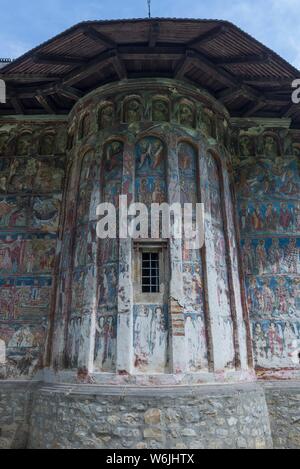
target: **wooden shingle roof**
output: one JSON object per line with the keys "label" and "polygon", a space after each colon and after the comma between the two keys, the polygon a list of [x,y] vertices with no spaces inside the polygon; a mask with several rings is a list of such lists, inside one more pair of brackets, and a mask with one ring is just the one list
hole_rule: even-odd
{"label": "wooden shingle roof", "polygon": [[82,22],[76,25],[27,53],[1,69],[0,77],[6,81],[8,94],[7,105],[0,105],[0,115],[19,114],[67,114],[78,99],[94,89],[104,84],[124,79],[144,77],[167,77],[187,81],[207,90],[224,104],[233,117],[291,117],[295,127],[300,126],[300,105],[293,105],[291,98],[293,80],[300,77],[300,72],[272,51],[226,20],[156,19],[144,19]]}

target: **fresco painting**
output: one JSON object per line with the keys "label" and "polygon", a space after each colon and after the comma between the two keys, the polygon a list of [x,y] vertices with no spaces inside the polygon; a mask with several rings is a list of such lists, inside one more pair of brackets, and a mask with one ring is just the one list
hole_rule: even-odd
{"label": "fresco painting", "polygon": [[253,321],[253,340],[256,362],[257,366],[263,368],[270,368],[270,365],[276,367],[296,367],[299,363],[299,357],[298,357],[300,342],[300,322],[293,322],[281,320]]}
{"label": "fresco painting", "polygon": [[62,196],[58,194],[51,197],[37,197],[33,198],[32,205],[32,225],[35,229],[39,229],[43,231],[51,232],[55,232],[58,230]]}
{"label": "fresco painting", "polygon": [[100,184],[98,187],[94,184],[89,184],[85,186],[81,186],[78,199],[77,212],[77,222],[80,224],[84,224],[89,221],[97,219],[96,212],[97,207],[100,202]]}
{"label": "fresco painting", "polygon": [[164,373],[168,365],[168,317],[167,306],[153,305],[135,305],[134,308],[134,356],[134,365],[137,372],[151,373]]}
{"label": "fresco painting", "polygon": [[[61,149],[63,127],[44,133],[43,128],[36,126],[35,131],[19,132],[16,124],[5,141],[10,144],[0,151],[1,155],[10,155],[0,158],[0,295],[0,339],[5,341],[7,361],[6,365],[1,367],[0,374],[7,378],[26,378],[35,373],[42,364],[42,357],[44,349],[51,301],[57,237],[62,197],[62,186],[64,178],[65,166],[64,155],[54,155],[55,150]],[[40,156],[47,154],[47,158]]]}
{"label": "fresco painting", "polygon": [[114,103],[112,102],[106,102],[101,105],[99,110],[98,113],[98,124],[99,130],[101,130],[112,127],[114,123],[115,117],[115,112]]}
{"label": "fresco painting", "polygon": [[116,348],[117,332],[116,315],[110,316],[111,315],[105,316],[102,315],[97,317],[96,324],[96,335],[95,344],[94,361],[95,371],[102,372],[106,372],[110,371],[115,370],[116,364]]}
{"label": "fresco painting", "polygon": [[[98,302],[97,306],[96,325],[95,347],[94,352],[94,363],[95,371],[101,372],[114,372],[116,365],[117,315],[118,309],[119,267],[119,243],[118,239],[98,240],[97,265],[98,263],[97,296]],[[123,173],[123,159],[124,147],[121,141],[116,140],[110,142],[104,146],[103,160],[102,164],[103,172],[101,179],[103,184],[102,191],[102,200],[106,202],[113,203],[118,209],[118,198],[121,193]],[[100,124],[106,127],[109,113],[105,114],[103,109],[101,116],[102,122]]]}
{"label": "fresco painting", "polygon": [[68,337],[66,351],[67,362],[68,368],[75,369],[78,367],[79,356],[81,343],[82,330],[83,324],[83,320],[81,316],[74,316],[70,318],[68,329]]}
{"label": "fresco painting", "polygon": [[[13,124],[11,131],[0,133],[0,286],[1,322],[9,340],[21,329],[26,339],[13,339],[20,347],[10,347],[18,362],[27,356],[22,369],[32,370],[40,362],[37,341],[30,341],[30,334],[47,327],[46,320],[52,300],[53,275],[60,252],[57,298],[57,323],[62,325],[64,337],[68,337],[64,351],[70,368],[77,368],[84,360],[85,348],[90,339],[92,310],[94,306],[96,325],[94,359],[95,370],[99,372],[115,372],[117,364],[117,343],[119,276],[126,278],[129,268],[123,251],[121,266],[119,256],[120,246],[117,240],[96,240],[96,207],[102,200],[117,205],[120,192],[134,193],[135,201],[149,204],[167,202],[170,195],[183,203],[195,203],[205,197],[208,258],[204,260],[201,250],[190,250],[182,244],[182,259],[172,260],[170,268],[182,276],[183,292],[178,305],[172,297],[182,321],[181,333],[185,338],[186,370],[194,373],[208,370],[208,313],[205,309],[208,302],[213,319],[215,343],[226,341],[226,353],[222,358],[225,368],[231,370],[234,366],[234,327],[239,328],[239,341],[245,341],[240,296],[239,258],[229,186],[234,182],[227,177],[226,164],[235,183],[238,201],[238,218],[241,234],[241,255],[246,278],[246,295],[252,322],[252,332],[262,343],[255,348],[255,359],[258,367],[283,365],[293,367],[290,341],[298,340],[300,257],[299,155],[293,141],[288,148],[277,131],[246,135],[245,129],[232,138],[230,125],[205,105],[179,95],[172,97],[168,90],[165,97],[157,93],[123,96],[92,101],[95,105],[70,114],[68,178],[65,182],[66,164],[63,132],[67,134],[66,124],[52,127]],[[122,287],[123,301],[133,313],[134,358],[133,367],[137,374],[164,373],[169,370],[170,351],[168,295],[161,295],[159,302],[149,298],[131,305],[126,287]],[[210,144],[213,150],[205,155],[201,154],[201,146],[190,136],[196,134]],[[57,234],[60,222],[64,222],[64,232],[56,252]],[[233,325],[233,303],[237,305],[238,326]],[[67,201],[63,202],[62,189],[67,182]],[[164,128],[168,128],[169,136],[165,143]],[[99,130],[99,137],[91,135],[94,128]],[[213,284],[213,295],[207,295]],[[174,155],[177,164],[173,167],[172,159]],[[117,131],[118,120],[122,122]],[[28,353],[32,355],[31,366]]]}
{"label": "fresco painting", "polygon": [[160,139],[153,137],[148,137],[141,140],[136,147],[136,176],[135,189],[137,196],[137,202],[145,203],[149,207],[153,203],[158,203],[160,204],[167,201],[166,190],[166,172],[164,154],[164,147],[163,143]]}
{"label": "fresco painting", "polygon": [[278,201],[271,202],[267,202],[264,204],[260,202],[254,203],[256,202],[241,203],[239,210],[239,214],[242,232],[257,234],[269,234],[270,232],[279,233],[295,233],[300,232],[300,202],[286,201],[282,202]]}
{"label": "fresco painting", "polygon": [[23,158],[16,158],[4,159],[1,165],[2,166],[1,175],[0,192],[5,193],[17,193],[21,192],[30,193],[40,193],[61,191],[64,177],[63,161],[59,158],[51,159]]}
{"label": "fresco painting", "polygon": [[128,97],[127,97],[123,104],[124,116],[124,122],[131,124],[137,123],[141,121],[143,113],[143,105],[140,96],[130,96]]}
{"label": "fresco painting", "polygon": [[194,312],[192,309],[192,313],[185,312],[185,335],[187,350],[187,358],[188,370],[192,372],[196,372],[203,371],[208,369],[207,342],[205,322],[202,316],[198,314],[194,314]]}
{"label": "fresco painting", "polygon": [[28,197],[0,197],[0,229],[4,228],[27,227],[28,223],[30,200]]}
{"label": "fresco painting", "polygon": [[[135,303],[133,307],[133,337],[134,359],[134,368],[136,373],[165,373],[169,365],[168,360],[169,334],[168,329],[168,307],[164,293],[160,293],[156,299],[157,303],[153,305],[153,298],[149,297],[141,302],[146,304]],[[156,203],[161,204],[167,201],[166,169],[165,146],[161,139],[153,136],[149,136],[140,140],[136,146],[135,151],[135,198],[136,202],[142,202],[149,208],[152,203]],[[165,103],[157,100],[153,102],[152,114],[156,120],[162,113],[165,121],[168,115],[168,108]],[[149,211],[149,234],[151,229],[150,210]],[[164,287],[168,290],[168,284]]]}
{"label": "fresco painting", "polygon": [[28,321],[38,319],[47,316],[50,300],[52,281],[51,277],[40,277],[36,278],[32,277],[18,277],[16,278],[2,278],[0,281],[0,304],[1,306],[0,321],[14,322],[28,320]]}
{"label": "fresco painting", "polygon": [[241,198],[247,198],[255,200],[263,198],[270,201],[279,199],[288,200],[299,200],[300,182],[298,172],[298,162],[296,158],[284,158],[280,156],[269,155],[254,157],[242,157],[237,172],[236,182],[239,194]]}
{"label": "fresco painting", "polygon": [[55,134],[51,132],[48,132],[41,136],[40,143],[39,154],[45,156],[52,155],[55,151],[55,146],[56,142],[55,141]]}
{"label": "fresco painting", "polygon": [[247,275],[278,274],[296,274],[300,273],[300,238],[277,238],[248,238],[242,240],[242,250],[245,272]]}
{"label": "fresco painting", "polygon": [[100,176],[99,171],[99,167],[95,153],[92,151],[88,151],[84,156],[82,160],[81,170],[80,177],[80,186],[84,186],[85,185],[89,182],[95,183],[99,177]]}
{"label": "fresco painting", "polygon": [[7,361],[5,365],[0,366],[0,375],[1,379],[25,379],[29,376],[33,376],[43,365],[42,360],[41,353],[43,349],[45,341],[47,328],[46,327],[46,323],[37,322],[34,326],[30,324],[18,324],[13,326],[3,325],[1,323],[0,339],[6,343],[6,353]]}
{"label": "fresco painting", "polygon": [[94,244],[96,240],[96,233],[94,225],[86,225],[78,227],[76,234],[76,243],[74,255],[74,268],[76,269],[93,263],[95,258],[94,251]]}
{"label": "fresco painting", "polygon": [[296,368],[299,362],[296,351],[299,350],[299,327],[300,305],[299,300],[300,248],[300,210],[299,199],[300,189],[299,162],[292,151],[283,156],[280,141],[275,135],[267,134],[258,138],[246,136],[240,138],[240,156],[236,173],[238,192],[239,218],[242,237],[241,245],[244,271],[246,276],[247,298],[252,324],[256,367],[265,368]]}
{"label": "fresco painting", "polygon": [[107,264],[102,267],[100,274],[99,297],[99,305],[109,308],[115,306],[116,304],[118,288],[118,265],[114,264]]}
{"label": "fresco painting", "polygon": [[80,314],[83,311],[84,305],[85,280],[86,274],[85,270],[78,270],[74,272],[74,273],[72,281],[73,295],[72,293],[72,301],[71,308],[72,312],[76,312]]}
{"label": "fresco painting", "polygon": [[[207,359],[207,344],[204,314],[204,290],[203,269],[200,249],[190,249],[183,239],[182,248],[183,290],[185,302],[185,337],[188,354],[187,361],[189,371],[196,372],[207,368],[208,364]],[[184,142],[179,145],[178,152],[178,158],[180,189],[180,196],[181,204],[192,203],[194,208],[199,199],[198,189],[197,160],[197,152],[192,145]],[[195,209],[193,209],[193,217],[195,222]]]}
{"label": "fresco painting", "polygon": [[295,277],[283,276],[276,276],[255,277],[251,276],[247,277],[248,302],[251,314],[256,317],[260,317],[266,319],[295,318],[300,318],[300,277],[296,278]]}
{"label": "fresco painting", "polygon": [[158,97],[153,98],[152,105],[152,121],[163,122],[168,122],[170,119],[170,104],[168,100],[162,97]]}
{"label": "fresco painting", "polygon": [[220,310],[222,316],[229,317],[230,315],[229,291],[226,248],[224,230],[224,225],[222,207],[222,197],[218,165],[214,157],[209,153],[207,158],[208,178],[206,185],[209,199],[211,222],[211,229],[214,242],[214,260],[218,282],[216,286],[216,292],[217,300]]}
{"label": "fresco painting", "polygon": [[39,234],[27,234],[23,233],[3,234],[0,234],[0,274],[9,274],[16,273],[20,274],[25,273],[44,273],[51,272],[54,263],[56,240],[55,235],[47,234],[43,235]]}

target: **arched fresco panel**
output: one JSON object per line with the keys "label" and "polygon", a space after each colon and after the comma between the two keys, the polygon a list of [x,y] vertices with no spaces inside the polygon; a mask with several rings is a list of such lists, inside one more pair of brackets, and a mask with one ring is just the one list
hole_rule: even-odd
{"label": "arched fresco panel", "polygon": [[[169,340],[168,327],[168,308],[166,296],[162,291],[167,291],[168,287],[168,282],[166,278],[163,285],[161,285],[160,294],[155,295],[151,294],[136,294],[136,300],[134,304],[134,329],[133,333],[134,351],[134,367],[136,372],[151,373],[161,373],[165,372],[168,366],[168,344]],[[140,140],[136,146],[135,153],[135,183],[136,201],[143,203],[149,208],[149,215],[151,203],[156,203],[160,204],[167,201],[166,184],[166,150],[163,142],[158,138],[150,136]],[[142,255],[140,251],[135,252],[135,263],[140,266],[138,256]],[[165,256],[161,262],[168,262]],[[149,232],[150,230],[150,216],[149,218]],[[140,284],[140,280],[136,283]]]}
{"label": "arched fresco panel", "polygon": [[235,353],[233,341],[233,324],[231,310],[228,259],[224,219],[225,215],[225,206],[223,188],[221,180],[221,172],[217,161],[213,154],[209,152],[207,156],[207,178],[205,186],[206,198],[206,202],[205,211],[209,214],[210,224],[211,253],[212,258],[206,261],[214,266],[211,272],[213,276],[209,279],[210,287],[215,284],[214,300],[214,304],[210,305],[210,311],[212,319],[213,327],[216,327],[214,335],[214,348],[218,358],[225,368],[234,368],[235,364]]}
{"label": "arched fresco panel", "polygon": [[77,213],[75,225],[75,240],[73,253],[72,292],[66,351],[67,364],[71,368],[76,368],[82,365],[88,352],[91,330],[91,320],[96,293],[95,289],[96,281],[96,250],[97,246],[96,233],[96,208],[100,199],[100,166],[94,151],[90,150],[84,156],[82,160],[80,178],[77,199]]}
{"label": "arched fresco panel", "polygon": [[[94,370],[104,372],[115,371],[116,367],[117,316],[118,310],[119,243],[119,239],[106,239],[102,240],[98,240],[98,290],[97,294],[98,302],[96,320],[96,332],[94,356]],[[118,140],[114,140],[104,146],[102,166],[102,201],[114,204],[118,209],[118,198],[121,193],[123,169],[123,163],[124,143]]]}
{"label": "arched fresco panel", "polygon": [[[199,371],[208,367],[207,352],[207,344],[204,305],[204,289],[203,268],[200,248],[191,250],[183,239],[183,259],[182,263],[183,267],[183,283],[185,303],[185,330],[187,357],[188,367],[189,371]],[[179,144],[178,153],[178,161],[180,180],[180,194],[181,204],[192,203],[194,208],[193,211],[195,221],[195,204],[199,202],[199,189],[197,169],[197,152],[193,146],[184,142]]]}

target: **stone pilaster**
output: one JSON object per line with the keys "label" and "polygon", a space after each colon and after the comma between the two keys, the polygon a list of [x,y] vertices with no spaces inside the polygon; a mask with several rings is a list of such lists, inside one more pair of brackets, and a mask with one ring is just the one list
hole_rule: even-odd
{"label": "stone pilaster", "polygon": [[[185,321],[183,309],[183,290],[182,255],[182,240],[171,236],[169,243],[170,269],[169,302],[170,334],[170,357],[171,371],[174,373],[182,373],[186,371],[186,351],[185,328]],[[175,136],[171,135],[169,140],[168,159],[168,199],[170,205],[180,203],[180,195],[179,172],[178,163],[177,144]]]}
{"label": "stone pilaster", "polygon": [[[131,374],[133,366],[133,286],[132,263],[132,241],[130,237],[120,238],[119,245],[119,278],[118,301],[117,341],[117,373],[122,374]],[[134,194],[134,181],[135,153],[134,145],[127,143],[124,148],[123,162],[122,195],[126,195],[128,205],[133,202]]]}

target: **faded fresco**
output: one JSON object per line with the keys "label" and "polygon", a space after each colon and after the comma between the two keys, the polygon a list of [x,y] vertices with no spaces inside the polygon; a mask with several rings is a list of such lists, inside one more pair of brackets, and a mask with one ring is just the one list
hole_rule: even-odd
{"label": "faded fresco", "polygon": [[[67,335],[67,341],[65,354],[67,367],[78,369],[85,361],[91,334],[91,312],[96,301],[96,279],[97,275],[96,262],[97,239],[96,234],[96,208],[100,199],[100,168],[99,161],[93,151],[88,151],[80,158],[80,177],[78,183],[76,205],[73,217],[66,222],[72,226],[72,218],[74,228],[70,230],[71,239],[66,232],[66,244],[70,243],[72,236],[75,242],[71,256],[70,278],[72,293],[71,300],[66,310],[68,316]],[[89,132],[89,119],[85,114],[80,124],[80,138],[84,138],[85,134]]]}
{"label": "faded fresco", "polygon": [[[137,372],[150,373],[162,373],[166,372],[168,365],[168,347],[169,343],[168,322],[168,305],[164,302],[165,298],[161,295],[159,303],[153,304],[153,300],[150,295],[145,294],[143,304],[135,304],[133,315],[133,335],[134,357],[134,367]],[[167,201],[166,170],[166,157],[165,148],[163,142],[158,138],[149,136],[139,141],[135,150],[135,187],[136,201],[144,203],[148,208],[153,203],[161,204]],[[156,101],[153,105],[154,118],[159,118],[159,110],[164,113]],[[149,233],[150,231],[150,217],[149,219]],[[169,279],[165,279],[166,284]]]}
{"label": "faded fresco", "polygon": [[[223,192],[222,172],[226,165],[221,170],[210,152],[204,157],[204,166],[200,169],[200,141],[209,142],[211,146],[229,147],[228,126],[225,120],[193,98],[185,97],[170,89],[164,94],[137,92],[126,94],[118,90],[116,94],[99,98],[97,94],[79,104],[72,112],[69,119],[68,150],[72,160],[68,173],[57,293],[52,354],[55,368],[68,368],[78,372],[78,380],[92,367],[99,380],[132,375],[139,381],[143,376],[187,372],[196,374],[210,370],[215,359],[215,371],[232,371],[236,365],[235,354],[241,356],[240,367],[247,369],[246,333],[242,317],[241,294],[239,279],[237,246],[234,226],[227,227],[233,220],[231,199],[223,203],[224,194],[230,199],[228,192]],[[173,248],[160,241],[161,253],[160,291],[155,294],[142,293],[140,275],[137,258],[145,247],[136,247],[134,242],[96,239],[96,208],[100,201],[112,203],[118,208],[118,196],[122,193],[128,195],[128,200],[147,204],[173,201],[197,203],[204,194],[209,234],[206,260],[203,250],[189,250],[186,245],[174,244]],[[49,214],[40,221],[41,226],[55,225],[56,219],[49,204]],[[19,224],[26,220],[28,208],[24,199]],[[232,259],[232,269],[228,269],[228,258]],[[218,156],[225,160],[225,152]],[[239,318],[234,323],[234,313]]]}
{"label": "faded fresco", "polygon": [[[117,323],[118,303],[119,269],[119,243],[118,239],[106,239],[98,241],[98,271],[97,298],[98,304],[96,322],[96,332],[94,356],[94,363],[95,371],[109,372],[114,372],[116,368]],[[102,187],[102,201],[112,203],[118,208],[118,198],[121,193],[123,170],[123,159],[124,147],[121,141],[115,140],[104,146],[104,151],[102,165],[103,170],[101,175]]]}
{"label": "faded fresco", "polygon": [[[185,302],[185,333],[188,369],[193,372],[200,371],[207,368],[208,364],[207,357],[207,342],[205,321],[203,268],[201,254],[201,250],[190,250],[183,240],[183,257],[182,261],[183,265],[183,286]],[[178,161],[180,181],[180,196],[181,204],[190,203],[194,205],[199,201],[199,177],[197,173],[197,152],[194,147],[187,143],[180,143],[178,150]]]}
{"label": "faded fresco", "polygon": [[168,314],[167,305],[162,306],[146,304],[144,305],[135,305],[134,310],[134,351],[135,359],[134,366],[140,372],[151,373],[163,373],[167,371],[168,357]]}
{"label": "faded fresco", "polygon": [[298,353],[300,336],[300,230],[299,221],[300,201],[299,156],[294,152],[292,144],[288,146],[276,133],[267,132],[258,136],[248,134],[240,136],[237,178],[237,185],[239,200],[238,208],[242,243],[242,253],[247,289],[247,298],[252,324],[252,331],[256,365],[260,368],[292,368],[299,365]]}
{"label": "faded fresco", "polygon": [[[17,377],[33,373],[43,364],[41,351],[51,324],[47,358],[55,370],[69,369],[80,380],[88,379],[87,370],[93,370],[99,380],[132,375],[137,380],[143,380],[142,376],[189,372],[197,380],[197,373],[247,371],[251,362],[249,351],[251,331],[257,368],[295,368],[295,345],[299,339],[300,218],[299,193],[299,147],[288,137],[275,132],[250,132],[233,130],[227,118],[207,103],[169,88],[159,94],[154,83],[152,93],[143,91],[126,94],[118,89],[115,95],[103,96],[98,92],[78,104],[70,114],[68,131],[63,135],[64,126],[33,128],[24,125],[19,129],[9,126],[0,131],[0,269],[1,339],[8,345],[9,375]],[[190,251],[184,243],[160,241],[160,291],[154,295],[142,293],[136,257],[145,247],[132,242],[97,238],[97,207],[100,202],[110,202],[118,208],[118,196],[126,193],[129,201],[143,202],[149,207],[151,203],[175,202],[188,203],[205,202],[205,248]],[[237,193],[237,220],[241,237],[240,251],[233,208],[235,202],[234,185]],[[245,290],[240,280],[244,272],[246,279]],[[251,328],[247,318],[246,303],[251,317]],[[64,159],[67,145],[68,162]]]}
{"label": "faded fresco", "polygon": [[25,378],[34,374],[43,364],[43,357],[48,329],[56,253],[57,235],[60,218],[65,167],[63,124],[59,127],[51,129],[40,124],[26,129],[21,125],[11,126],[8,132],[0,132],[0,339],[5,342],[7,364],[1,368],[0,373],[3,378]]}
{"label": "faded fresco", "polygon": [[207,259],[208,264],[212,266],[210,270],[210,277],[208,281],[213,283],[214,287],[214,302],[213,306],[214,316],[212,319],[213,325],[216,329],[215,351],[218,350],[218,360],[227,368],[234,368],[235,355],[233,339],[234,335],[230,297],[229,273],[228,258],[229,252],[226,244],[225,233],[224,215],[225,209],[224,193],[221,181],[222,173],[215,157],[209,152],[206,158],[206,168],[207,174],[205,186],[206,202],[205,208],[209,222],[206,226],[206,230],[211,232],[206,234],[208,235],[212,258]]}
{"label": "faded fresco", "polygon": [[166,175],[164,146],[161,140],[154,137],[148,137],[139,142],[136,149],[136,178],[135,189],[137,202],[141,202],[145,204],[149,207],[152,203],[161,203],[166,202]]}

